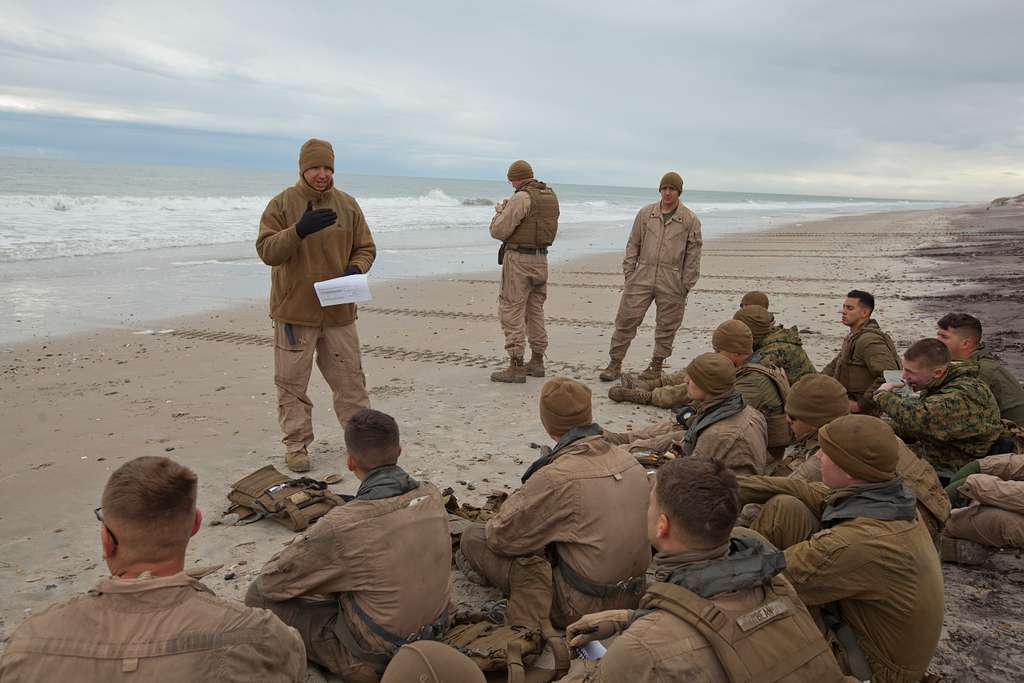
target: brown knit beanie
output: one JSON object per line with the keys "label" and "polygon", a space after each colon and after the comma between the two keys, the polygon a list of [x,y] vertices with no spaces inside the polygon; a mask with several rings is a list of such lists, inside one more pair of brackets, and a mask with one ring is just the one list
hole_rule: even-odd
{"label": "brown knit beanie", "polygon": [[671,187],[677,190],[677,192],[682,193],[683,187],[683,179],[677,172],[669,172],[662,176],[659,186],[659,191],[666,186]]}
{"label": "brown knit beanie", "polygon": [[507,172],[507,179],[510,181],[520,181],[529,179],[534,177],[533,170],[529,163],[524,160],[515,160],[510,166]]}
{"label": "brown knit beanie", "polygon": [[895,478],[898,461],[899,442],[892,428],[880,419],[871,416],[855,414],[841,417],[820,428],[818,432],[820,446],[832,461],[852,477],[871,483],[889,481]]}
{"label": "brown knit beanie", "polygon": [[412,681],[423,683],[485,683],[486,679],[478,666],[465,655],[451,647],[435,641],[420,640],[401,647],[388,665],[381,679],[381,683],[408,683]]}
{"label": "brown knit beanie", "polygon": [[717,351],[723,351],[741,354],[753,354],[753,337],[749,327],[741,321],[735,320],[728,320],[717,327],[714,331],[712,337],[712,348]]}
{"label": "brown knit beanie", "polygon": [[766,293],[757,290],[746,293],[741,300],[741,308],[752,305],[756,305],[761,306],[767,310],[769,309],[769,299]]}
{"label": "brown knit beanie", "polygon": [[686,369],[689,380],[713,397],[724,395],[730,392],[734,387],[736,375],[733,363],[718,353],[706,353],[698,356],[690,362]]}
{"label": "brown knit beanie", "polygon": [[767,309],[759,305],[749,305],[742,308],[734,314],[733,318],[746,324],[750,330],[753,336],[753,340],[755,344],[759,343],[763,338],[767,336],[773,327],[774,319]]}
{"label": "brown knit beanie", "polygon": [[806,375],[792,385],[785,402],[785,412],[793,419],[802,421],[814,427],[819,428],[838,418],[849,415],[849,402],[846,390],[836,379],[825,375],[815,373]]}
{"label": "brown knit beanie", "polygon": [[557,377],[545,383],[540,393],[540,419],[547,432],[555,438],[559,438],[573,427],[590,424],[592,420],[591,390],[580,382],[562,377]]}
{"label": "brown knit beanie", "polygon": [[331,144],[327,141],[313,138],[306,141],[302,146],[300,151],[299,162],[300,173],[304,173],[307,169],[323,166],[330,168],[333,173],[334,167],[334,152]]}

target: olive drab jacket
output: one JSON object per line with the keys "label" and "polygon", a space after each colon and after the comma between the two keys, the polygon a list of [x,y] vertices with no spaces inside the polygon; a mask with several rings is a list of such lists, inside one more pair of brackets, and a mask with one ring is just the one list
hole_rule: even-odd
{"label": "olive drab jacket", "polygon": [[685,296],[696,284],[699,278],[702,245],[701,222],[693,212],[681,203],[668,221],[663,223],[659,201],[640,209],[636,216],[627,244],[623,263],[623,270],[629,284],[652,286],[663,284],[670,290]]}
{"label": "olive drab jacket", "polygon": [[[505,557],[541,554],[551,545],[557,562],[567,565],[571,571],[593,583],[609,585],[643,576],[651,557],[646,532],[646,508],[650,490],[646,472],[631,454],[598,435],[579,439],[557,450],[557,456],[548,464],[533,472],[520,489],[511,495],[486,525],[486,544],[491,551]],[[636,607],[639,591],[604,598],[586,594],[573,586],[563,570],[556,566],[554,573],[555,603],[552,614],[560,620],[567,615],[582,615],[606,609]]]}
{"label": "olive drab jacket", "polygon": [[[313,283],[342,276],[350,266],[355,266],[363,273],[368,273],[375,259],[376,247],[362,211],[353,197],[333,187],[323,192],[315,191],[301,177],[296,185],[285,190],[270,200],[261,218],[256,249],[262,261],[271,267],[270,316],[275,322],[309,326],[337,326],[351,324],[356,318],[356,304],[343,304],[321,307]],[[333,209],[339,218],[335,224],[303,238],[299,237],[295,227],[311,202],[314,209]]]}
{"label": "olive drab jacket", "polygon": [[1024,427],[1024,388],[1017,379],[983,343],[971,354],[970,360],[979,365],[979,378],[987,384],[992,392],[999,406],[1002,418],[1013,422]]}
{"label": "olive drab jacket", "polygon": [[74,681],[78,683],[161,681],[223,681],[227,683],[250,683],[254,681],[297,683],[306,680],[306,654],[300,635],[267,610],[249,608],[236,601],[219,598],[197,580],[183,573],[165,577],[143,576],[131,579],[108,577],[100,579],[93,591],[28,618],[12,635],[0,664],[0,679],[6,683],[37,681]]}
{"label": "olive drab jacket", "polygon": [[968,462],[985,456],[1003,431],[999,408],[990,389],[978,376],[980,370],[975,362],[951,362],[944,377],[933,385],[922,391],[919,396],[903,397],[891,391],[878,392],[875,398],[878,407],[889,417],[894,431],[918,453],[929,460],[934,466],[948,468],[955,471]]}
{"label": "olive drab jacket", "polygon": [[[787,578],[808,607],[837,603],[845,621],[850,625],[872,671],[875,683],[910,683],[922,680],[935,649],[942,629],[944,607],[942,571],[936,549],[926,527],[911,506],[908,518],[881,519],[862,511],[854,517],[837,516],[807,540],[785,549]],[[764,503],[779,493],[792,496],[805,504],[817,519],[838,509],[866,488],[876,490],[897,486],[900,479],[878,485],[833,490],[822,483],[812,483],[788,477],[740,477],[741,500],[745,503]],[[891,493],[893,506],[913,505],[913,496],[903,488],[900,496]]]}
{"label": "olive drab jacket", "polygon": [[868,413],[873,411],[872,393],[884,382],[884,370],[897,370],[901,368],[900,358],[893,341],[879,326],[875,319],[869,319],[859,329],[848,334],[838,354],[821,372],[837,380],[846,388],[850,398],[858,402],[861,412]]}
{"label": "olive drab jacket", "polygon": [[768,367],[758,352],[743,365],[736,369],[736,378],[735,389],[743,395],[748,404],[760,411],[766,417],[767,445],[768,449],[783,448],[792,443],[793,437],[784,409],[785,401],[790,389],[790,384],[784,371],[780,366]]}
{"label": "olive drab jacket", "polygon": [[790,386],[806,374],[815,374],[816,370],[803,347],[798,328],[795,326],[788,328],[778,325],[771,330],[768,335],[755,344],[755,351],[764,365],[777,367],[784,370]]}
{"label": "olive drab jacket", "polygon": [[817,683],[836,683],[845,679],[826,641],[789,582],[779,574],[784,564],[782,556],[751,531],[743,530],[726,545],[714,549],[673,554],[658,553],[653,560],[654,580],[628,628],[611,644],[603,658],[575,671],[562,681],[604,683],[670,683],[693,680],[715,683],[745,680],[769,683],[775,681],[813,681]]}

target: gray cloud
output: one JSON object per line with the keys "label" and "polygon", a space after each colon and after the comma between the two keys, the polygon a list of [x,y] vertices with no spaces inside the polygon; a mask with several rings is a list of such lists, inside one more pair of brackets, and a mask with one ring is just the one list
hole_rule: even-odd
{"label": "gray cloud", "polygon": [[[0,31],[0,112],[0,150],[45,147],[45,152],[104,159],[104,149],[77,137],[71,119],[105,120],[107,150],[117,148],[117,125],[135,142],[140,161],[160,162],[172,137],[220,141],[214,155],[195,145],[193,163],[224,162],[235,148],[239,162],[275,161],[285,147],[313,134],[331,138],[352,171],[481,177],[499,175],[510,158],[527,157],[551,180],[648,185],[666,168],[678,168],[695,188],[980,199],[1023,190],[1016,185],[1024,171],[1024,76],[1020,32],[1024,8],[1019,2],[928,3],[924,2],[609,2],[437,3],[185,3],[156,7],[127,3],[5,3]],[[47,129],[63,128],[61,145],[32,145],[33,136],[45,139]],[[247,147],[263,140],[271,151],[262,157]],[[143,129],[159,141],[147,146]]]}

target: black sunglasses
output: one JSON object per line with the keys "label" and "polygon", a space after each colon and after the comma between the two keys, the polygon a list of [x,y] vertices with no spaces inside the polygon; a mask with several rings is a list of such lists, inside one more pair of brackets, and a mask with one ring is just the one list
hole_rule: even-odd
{"label": "black sunglasses", "polygon": [[102,506],[101,506],[94,509],[94,513],[97,520],[101,522],[113,541],[115,545],[118,545],[118,541],[114,533],[105,523],[103,514],[102,510],[103,510]]}

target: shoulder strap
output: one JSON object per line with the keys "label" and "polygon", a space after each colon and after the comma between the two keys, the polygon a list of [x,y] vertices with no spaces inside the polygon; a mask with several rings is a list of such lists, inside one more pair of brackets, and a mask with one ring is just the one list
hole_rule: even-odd
{"label": "shoulder strap", "polygon": [[757,363],[747,363],[741,369],[749,369],[762,375],[770,379],[776,387],[776,388],[784,402],[787,397],[790,389],[790,385],[784,370],[776,367],[770,367]]}

